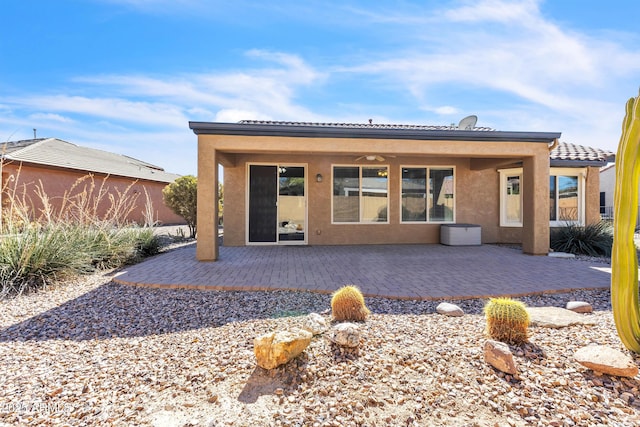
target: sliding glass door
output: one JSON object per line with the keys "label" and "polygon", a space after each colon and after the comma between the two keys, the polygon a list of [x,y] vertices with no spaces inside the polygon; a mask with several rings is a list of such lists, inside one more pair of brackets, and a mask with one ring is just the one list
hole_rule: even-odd
{"label": "sliding glass door", "polygon": [[288,244],[305,244],[307,240],[306,235],[307,218],[306,201],[306,180],[305,165],[249,165],[248,227],[248,243],[259,244],[279,243]]}

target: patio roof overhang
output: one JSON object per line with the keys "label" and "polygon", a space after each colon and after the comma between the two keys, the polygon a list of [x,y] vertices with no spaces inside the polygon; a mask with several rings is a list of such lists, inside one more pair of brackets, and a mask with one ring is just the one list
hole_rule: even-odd
{"label": "patio roof overhang", "polygon": [[309,124],[280,124],[228,123],[206,122],[189,122],[189,126],[196,135],[226,135],[322,138],[380,139],[460,141],[522,142],[550,144],[561,136],[561,132],[527,132],[513,131],[479,130],[437,129],[425,129],[414,127],[386,127],[370,126],[354,127],[346,125],[342,126],[336,126]]}
{"label": "patio roof overhang", "polygon": [[561,132],[507,132],[481,128],[473,130],[461,130],[447,126],[440,127],[395,125],[343,124],[315,124],[280,122],[243,122],[239,123],[189,122],[189,127],[200,137],[214,141],[218,159],[223,166],[236,166],[235,155],[241,153],[325,155],[330,154],[360,156],[370,154],[401,156],[432,156],[467,157],[471,159],[470,169],[477,170],[518,164],[523,158],[539,154],[543,143],[545,152],[561,136]]}

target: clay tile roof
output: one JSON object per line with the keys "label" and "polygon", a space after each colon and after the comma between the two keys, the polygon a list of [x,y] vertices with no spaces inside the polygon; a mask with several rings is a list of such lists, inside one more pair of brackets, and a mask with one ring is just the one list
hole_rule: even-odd
{"label": "clay tile roof", "polygon": [[615,159],[615,153],[609,151],[591,147],[563,142],[560,142],[556,148],[552,150],[550,154],[552,165],[586,163],[603,166]]}

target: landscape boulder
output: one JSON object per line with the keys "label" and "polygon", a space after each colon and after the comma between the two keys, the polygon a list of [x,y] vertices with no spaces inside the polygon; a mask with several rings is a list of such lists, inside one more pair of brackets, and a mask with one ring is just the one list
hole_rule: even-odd
{"label": "landscape boulder", "polygon": [[332,329],[329,337],[331,341],[337,345],[347,347],[358,347],[360,343],[360,329],[358,325],[351,323],[346,322],[335,325]]}
{"label": "landscape boulder", "polygon": [[452,303],[442,302],[436,308],[437,313],[448,316],[453,317],[459,317],[464,315],[463,310],[458,306]]}
{"label": "landscape boulder", "polygon": [[310,332],[314,335],[318,335],[323,333],[328,330],[328,324],[326,319],[321,315],[317,313],[311,313],[305,317],[302,328]]}
{"label": "landscape boulder", "polygon": [[527,307],[527,310],[530,316],[530,324],[534,326],[556,328],[560,328],[578,324],[587,325],[594,325],[596,322],[590,316],[586,316],[560,307]]}
{"label": "landscape boulder", "polygon": [[577,313],[591,313],[593,310],[592,305],[586,302],[580,301],[569,301],[566,305],[566,309]]}
{"label": "landscape boulder", "polygon": [[620,351],[607,346],[595,345],[591,345],[580,349],[573,355],[577,362],[586,367],[595,371],[614,376],[629,377],[635,377],[638,373],[638,367],[631,358]]}
{"label": "landscape boulder", "polygon": [[254,339],[254,352],[259,366],[265,369],[271,369],[284,364],[293,359],[303,352],[310,343],[312,338],[312,333],[302,329],[295,329],[290,331],[283,331],[271,332]]}
{"label": "landscape boulder", "polygon": [[513,375],[517,374],[517,368],[511,351],[508,345],[499,341],[487,340],[484,346],[484,353],[485,361],[497,369],[505,373]]}

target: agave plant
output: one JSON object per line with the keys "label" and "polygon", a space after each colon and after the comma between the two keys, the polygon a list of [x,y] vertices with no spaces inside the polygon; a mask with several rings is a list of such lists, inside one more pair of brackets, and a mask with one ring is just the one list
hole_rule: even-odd
{"label": "agave plant", "polygon": [[616,159],[616,182],[614,194],[614,238],[611,263],[612,267],[611,296],[613,314],[617,330],[623,344],[630,350],[640,354],[640,308],[638,290],[638,263],[636,249],[634,241],[634,234],[637,217],[638,196],[640,172],[640,94],[636,97],[629,99],[626,105],[626,114],[623,122],[621,139],[618,148]]}

